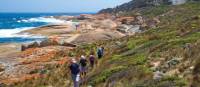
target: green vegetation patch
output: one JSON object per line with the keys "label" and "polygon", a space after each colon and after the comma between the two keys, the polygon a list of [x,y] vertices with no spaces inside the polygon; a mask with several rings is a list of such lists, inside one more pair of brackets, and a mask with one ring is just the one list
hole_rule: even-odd
{"label": "green vegetation patch", "polygon": [[125,66],[116,66],[118,67],[114,67],[110,69],[107,69],[103,71],[98,75],[93,78],[90,82],[91,85],[94,85],[100,83],[105,82],[108,77],[117,72],[127,69],[127,67]]}
{"label": "green vegetation patch", "polygon": [[149,9],[148,10],[143,12],[143,15],[150,17],[154,17],[158,15],[160,15],[167,12],[169,10],[169,6],[167,5],[160,5],[162,6],[151,7],[153,8]]}

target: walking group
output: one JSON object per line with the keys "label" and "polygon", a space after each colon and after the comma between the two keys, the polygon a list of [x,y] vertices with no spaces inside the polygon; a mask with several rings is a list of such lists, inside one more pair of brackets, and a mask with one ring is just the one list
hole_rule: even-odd
{"label": "walking group", "polygon": [[[88,70],[89,66],[92,70],[97,63],[97,60],[94,53],[92,52],[89,57],[90,58],[86,58],[83,54],[81,57],[78,61],[76,59],[72,59],[69,68],[71,72],[71,76],[73,81],[74,87],[79,87],[80,85],[80,81],[84,79],[86,77]],[[103,57],[104,53],[104,47],[99,47],[97,50],[96,54],[97,54],[98,59],[101,59]]]}

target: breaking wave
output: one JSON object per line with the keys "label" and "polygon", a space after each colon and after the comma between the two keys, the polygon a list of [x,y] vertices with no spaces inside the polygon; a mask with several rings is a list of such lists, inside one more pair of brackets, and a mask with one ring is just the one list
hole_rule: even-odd
{"label": "breaking wave", "polygon": [[34,22],[38,22],[51,23],[65,23],[66,21],[65,20],[61,20],[51,17],[36,17],[38,18],[33,18],[20,20],[16,21],[18,22],[25,22],[29,23]]}
{"label": "breaking wave", "polygon": [[36,27],[24,27],[22,28],[8,29],[0,29],[0,38],[9,38],[14,37],[27,38],[45,38],[42,36],[38,36],[25,33],[23,34],[17,34],[25,30],[27,30],[35,28]]}

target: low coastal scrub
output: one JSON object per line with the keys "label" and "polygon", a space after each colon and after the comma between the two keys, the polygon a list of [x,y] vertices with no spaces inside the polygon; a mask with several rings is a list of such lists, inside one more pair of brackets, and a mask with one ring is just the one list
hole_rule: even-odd
{"label": "low coastal scrub", "polygon": [[[156,7],[148,8],[148,11],[142,9],[143,16],[150,18],[159,17],[160,23],[154,28],[146,30],[143,33],[132,36],[106,41],[101,41],[91,44],[82,45],[78,47],[73,51],[67,54],[72,57],[80,56],[81,54],[88,55],[92,52],[95,52],[97,46],[104,46],[106,53],[103,58],[98,61],[98,65],[92,71],[88,73],[86,80],[83,82],[87,85],[84,87],[90,86],[95,87],[190,87],[191,83],[195,87],[199,87],[199,62],[200,58],[199,53],[200,25],[200,10],[200,3],[187,3],[182,5],[176,6],[160,6]],[[68,87],[72,86],[68,69],[67,63],[60,66],[49,66],[50,68],[45,71],[46,75],[42,78],[32,80],[16,84],[14,85],[17,87]],[[160,79],[155,79],[156,71],[159,71],[163,74]]]}
{"label": "low coastal scrub", "polygon": [[108,78],[109,77],[115,73],[120,71],[125,70],[128,68],[124,66],[118,66],[116,67],[115,67],[105,70],[96,76],[95,75],[93,80],[92,78],[89,83],[89,84],[93,85],[101,83],[106,81]]}

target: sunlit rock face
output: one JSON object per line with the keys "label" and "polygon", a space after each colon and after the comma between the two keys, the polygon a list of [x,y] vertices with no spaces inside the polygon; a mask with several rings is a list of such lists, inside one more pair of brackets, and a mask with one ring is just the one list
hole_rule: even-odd
{"label": "sunlit rock face", "polygon": [[177,5],[182,4],[186,2],[186,0],[171,0],[171,1],[173,5]]}

